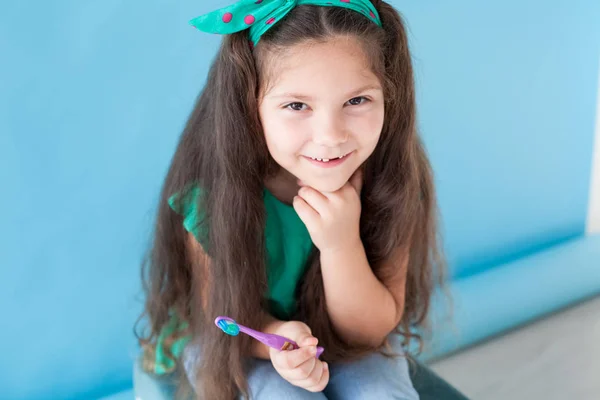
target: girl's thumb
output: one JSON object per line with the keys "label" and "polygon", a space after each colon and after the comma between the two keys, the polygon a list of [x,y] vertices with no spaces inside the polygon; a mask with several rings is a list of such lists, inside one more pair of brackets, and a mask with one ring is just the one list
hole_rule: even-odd
{"label": "girl's thumb", "polygon": [[301,347],[312,346],[316,346],[318,342],[318,339],[311,335],[305,335],[298,341],[298,345]]}

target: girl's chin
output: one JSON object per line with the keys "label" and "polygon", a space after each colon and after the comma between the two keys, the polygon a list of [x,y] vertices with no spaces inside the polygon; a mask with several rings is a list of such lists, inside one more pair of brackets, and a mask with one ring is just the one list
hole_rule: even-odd
{"label": "girl's chin", "polygon": [[333,182],[335,181],[324,182],[320,180],[315,180],[311,182],[306,182],[302,181],[301,185],[306,185],[311,187],[318,191],[323,192],[334,192],[340,189],[344,186],[346,182]]}

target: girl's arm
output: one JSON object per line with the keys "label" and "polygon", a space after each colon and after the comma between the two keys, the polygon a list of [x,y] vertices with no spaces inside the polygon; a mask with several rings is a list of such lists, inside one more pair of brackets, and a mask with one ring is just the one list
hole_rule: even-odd
{"label": "girl's arm", "polygon": [[380,345],[401,320],[404,308],[408,252],[399,250],[393,258],[387,262],[395,265],[383,266],[383,270],[392,272],[382,282],[375,276],[368,262],[362,241],[355,246],[342,251],[329,252],[323,250],[320,257],[328,312],[331,320],[339,335],[349,342],[356,342],[376,346]]}
{"label": "girl's arm", "polygon": [[400,321],[404,310],[406,276],[408,261],[408,252],[399,250],[387,261],[389,265],[380,266],[385,275],[381,277],[381,281],[375,276],[369,264],[360,235],[361,201],[360,197],[363,181],[362,169],[358,169],[344,186],[335,192],[320,192],[313,188],[306,186],[301,187],[293,202],[294,208],[306,226],[316,247],[320,249],[320,257],[326,302],[329,316],[338,334],[349,342],[379,346]]}
{"label": "girl's arm", "polygon": [[[191,260],[204,260],[204,262],[199,263],[205,270],[204,276],[205,278],[202,283],[201,289],[203,293],[202,300],[204,308],[206,308],[206,303],[211,285],[210,284],[210,268],[208,268],[210,262],[210,258],[204,251],[201,245],[191,233],[187,233],[187,249]],[[275,318],[265,311],[264,312],[264,319],[265,323],[258,330],[267,333],[276,333],[277,329],[285,322]],[[267,360],[270,359],[269,351],[269,347],[257,341],[253,341],[253,346],[251,350],[251,356]]]}

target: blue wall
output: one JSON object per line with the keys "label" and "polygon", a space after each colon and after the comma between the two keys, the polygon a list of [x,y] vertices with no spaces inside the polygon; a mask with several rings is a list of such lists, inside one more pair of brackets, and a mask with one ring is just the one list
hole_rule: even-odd
{"label": "blue wall", "polygon": [[2,176],[0,251],[0,302],[3,316],[11,328],[2,328],[0,347],[4,365],[0,378],[0,398],[92,398],[130,384],[131,361],[135,350],[132,325],[140,310],[139,261],[150,232],[154,208],[160,184],[178,136],[194,100],[205,79],[209,59],[219,40],[201,36],[186,23],[199,9],[190,2],[178,4],[158,1],[111,1],[11,2],[3,4],[0,14],[0,76],[0,169]]}
{"label": "blue wall", "polygon": [[[3,3],[0,16],[0,172],[3,194],[0,198],[0,303],[4,320],[0,343],[4,367],[0,379],[0,397],[13,399],[54,398],[93,398],[130,385],[130,364],[136,349],[131,327],[140,308],[138,263],[149,236],[158,191],[179,133],[204,79],[220,38],[199,33],[188,26],[186,20],[230,1],[190,2],[130,1],[56,2]],[[421,128],[436,171],[447,251],[455,277],[469,275],[500,262],[582,233],[586,214],[600,46],[600,3],[596,1],[508,1],[497,4],[393,1],[404,12],[410,28],[418,84]]]}
{"label": "blue wall", "polygon": [[459,2],[435,1],[425,2],[397,1],[409,25],[416,70],[422,131],[437,174],[438,193],[443,219],[447,254],[455,276],[461,277],[478,272],[501,261],[507,261],[584,232],[587,211],[600,51],[600,2],[592,0],[543,0],[488,2],[466,0]]}

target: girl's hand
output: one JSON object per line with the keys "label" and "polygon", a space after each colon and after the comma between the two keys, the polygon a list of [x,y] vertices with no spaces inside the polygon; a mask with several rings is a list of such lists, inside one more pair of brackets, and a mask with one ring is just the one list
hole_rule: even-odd
{"label": "girl's hand", "polygon": [[295,210],[309,231],[312,241],[321,252],[345,250],[360,243],[360,237],[359,228],[361,209],[360,193],[363,181],[362,170],[358,169],[341,189],[330,193],[323,193],[306,186],[301,187],[298,194],[294,199],[293,204]]}
{"label": "girl's hand", "polygon": [[292,384],[312,392],[320,392],[325,388],[329,380],[329,371],[327,363],[321,361],[316,358],[316,347],[318,340],[312,335],[309,327],[304,323],[297,321],[290,321],[282,324],[275,333],[288,338],[296,342],[300,348],[296,350],[279,351],[271,348],[269,350],[272,363],[277,372],[286,380]]}

